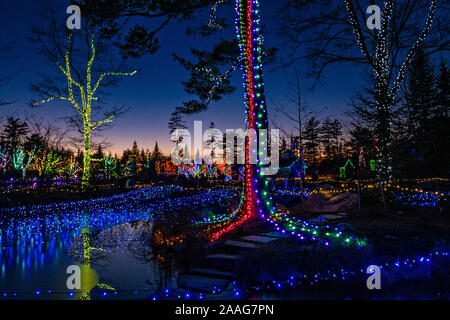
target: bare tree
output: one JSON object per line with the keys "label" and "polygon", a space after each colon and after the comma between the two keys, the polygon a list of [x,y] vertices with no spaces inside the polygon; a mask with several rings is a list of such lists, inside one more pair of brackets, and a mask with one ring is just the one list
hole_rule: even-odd
{"label": "bare tree", "polygon": [[41,117],[39,118],[35,116],[31,115],[26,117],[26,121],[30,129],[31,135],[38,135],[47,146],[57,150],[61,149],[65,144],[68,132],[67,128],[66,130],[62,129],[57,125],[56,121],[46,121]]}
{"label": "bare tree", "polygon": [[121,59],[115,59],[109,53],[112,44],[105,40],[93,36],[100,31],[86,21],[82,30],[75,32],[68,32],[65,26],[65,21],[59,21],[53,7],[43,4],[42,17],[49,23],[41,28],[34,27],[31,42],[37,45],[40,53],[54,69],[55,65],[60,72],[42,75],[40,82],[30,84],[30,89],[39,96],[39,100],[33,104],[34,106],[55,100],[61,100],[69,103],[75,112],[66,117],[67,122],[81,134],[84,148],[82,188],[89,186],[92,140],[92,132],[107,128],[114,120],[124,112],[124,108],[114,108],[107,110],[103,109],[104,102],[102,98],[108,93],[103,88],[117,84],[117,78],[112,76],[133,76],[136,72],[122,72],[123,64]]}
{"label": "bare tree", "polygon": [[[294,80],[290,85],[291,93],[287,95],[288,100],[296,107],[296,111],[289,110],[281,104],[273,101],[272,102],[276,107],[276,112],[279,112],[289,120],[294,123],[293,128],[290,135],[292,140],[294,141],[294,149],[296,157],[300,157],[304,161],[304,151],[303,140],[305,125],[316,113],[309,110],[309,106],[303,100],[303,91],[300,72],[294,67]],[[301,192],[303,192],[304,179],[303,172],[301,170],[300,184]],[[282,132],[286,135],[286,131],[282,128]],[[297,131],[294,135],[293,131]]]}
{"label": "bare tree", "polygon": [[[448,21],[445,7],[437,7],[439,0],[385,0],[381,15],[380,28],[371,29],[367,22],[366,9],[376,2],[359,0],[329,1],[320,0],[304,1],[288,0],[280,13],[282,24],[282,31],[293,51],[290,59],[286,61],[287,65],[306,59],[312,63],[310,73],[318,81],[326,68],[336,63],[349,62],[365,65],[373,71],[375,80],[374,97],[376,106],[377,132],[380,143],[377,163],[379,179],[388,181],[391,176],[391,107],[408,68],[419,47],[423,47],[428,55],[440,50],[448,50]],[[362,55],[354,48],[360,48]]]}
{"label": "bare tree", "polygon": [[294,81],[290,85],[291,92],[287,96],[288,100],[296,107],[295,111],[290,110],[281,104],[277,102],[271,101],[276,107],[276,112],[279,112],[283,115],[289,120],[294,123],[293,129],[297,132],[293,136],[295,143],[296,155],[301,157],[303,153],[303,147],[302,134],[304,129],[304,125],[308,120],[314,113],[310,110],[308,106],[303,100],[303,91],[300,77],[300,73],[295,67],[294,77]]}
{"label": "bare tree", "polygon": [[[67,79],[68,95],[55,95],[41,101],[35,103],[34,106],[57,99],[63,100],[69,102],[81,117],[82,128],[79,128],[83,135],[84,141],[84,153],[82,186],[84,188],[88,187],[90,178],[91,148],[91,133],[100,127],[113,121],[117,114],[115,110],[109,112],[109,114],[105,114],[105,119],[94,121],[92,119],[92,112],[93,102],[98,99],[94,96],[104,77],[122,75],[130,76],[134,75],[137,71],[129,73],[120,73],[112,72],[102,73],[93,86],[92,84],[92,66],[96,56],[96,51],[94,43],[94,36],[92,36],[90,57],[87,63],[86,84],[84,85],[76,81],[72,76],[71,60],[70,58],[71,54],[72,38],[70,34],[69,36],[67,49],[65,54],[64,65],[57,63],[58,67]],[[79,89],[79,96],[76,100],[73,89],[73,85]]]}

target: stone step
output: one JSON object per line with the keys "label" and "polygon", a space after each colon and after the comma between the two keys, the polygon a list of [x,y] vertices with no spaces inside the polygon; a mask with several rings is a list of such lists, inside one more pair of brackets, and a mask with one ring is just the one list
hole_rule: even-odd
{"label": "stone step", "polygon": [[253,249],[257,248],[257,245],[255,244],[250,243],[246,242],[230,240],[227,240],[225,243],[225,245],[230,246],[244,248],[249,249]]}
{"label": "stone step", "polygon": [[277,238],[286,238],[290,236],[288,234],[284,234],[277,232],[270,232],[262,234],[262,236]]}
{"label": "stone step", "polygon": [[335,214],[343,217],[347,217],[349,215],[347,213],[343,212],[339,212]]}
{"label": "stone step", "polygon": [[231,254],[222,253],[220,254],[214,254],[206,256],[207,259],[220,259],[233,260],[237,260],[241,257],[239,255],[235,255]]}
{"label": "stone step", "polygon": [[190,275],[191,274],[195,274],[213,276],[219,278],[231,279],[235,279],[236,278],[236,274],[231,272],[210,268],[202,268],[194,267],[189,270]]}
{"label": "stone step", "polygon": [[323,218],[328,221],[331,221],[336,220],[343,219],[343,216],[339,215],[329,214],[324,214],[320,216],[319,217],[319,218]]}
{"label": "stone step", "polygon": [[252,236],[243,237],[242,240],[254,242],[261,243],[269,243],[278,239],[273,237],[268,237],[256,235],[250,235]]}
{"label": "stone step", "polygon": [[328,223],[323,219],[315,218],[310,218],[312,219],[308,219],[307,222],[313,224],[318,225],[324,224]]}
{"label": "stone step", "polygon": [[236,261],[240,260],[240,255],[226,254],[213,254],[205,257],[208,261],[210,266],[217,268],[229,270],[233,270],[235,266]]}
{"label": "stone step", "polygon": [[182,275],[179,280],[179,287],[183,289],[192,290],[205,293],[213,293],[219,290],[223,290],[229,285],[229,280],[212,277],[201,276],[197,275]]}

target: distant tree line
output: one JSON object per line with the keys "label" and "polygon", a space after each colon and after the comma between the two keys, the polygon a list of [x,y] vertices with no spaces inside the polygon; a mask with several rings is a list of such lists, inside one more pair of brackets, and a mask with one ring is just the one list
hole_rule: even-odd
{"label": "distant tree line", "polygon": [[[22,120],[10,115],[1,126],[0,135],[0,167],[3,180],[12,177],[38,177],[42,178],[47,177],[81,177],[83,170],[83,162],[85,158],[82,151],[64,147],[67,136],[65,132],[52,123],[46,123],[38,119],[28,119]],[[100,143],[91,155],[91,168],[92,180],[106,180],[115,179],[126,176],[141,176],[152,177],[162,174],[172,174],[177,171],[169,156],[164,155],[160,150],[157,141],[153,151],[139,149],[136,140],[130,149],[125,149],[121,157],[105,152],[103,147]]]}

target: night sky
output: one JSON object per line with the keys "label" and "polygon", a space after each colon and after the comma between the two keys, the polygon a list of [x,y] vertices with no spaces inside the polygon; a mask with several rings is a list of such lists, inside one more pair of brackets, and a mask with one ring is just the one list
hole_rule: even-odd
{"label": "night sky", "polygon": [[[113,145],[110,151],[121,154],[122,150],[131,146],[134,139],[138,142],[139,147],[152,150],[156,140],[164,152],[168,153],[171,147],[167,123],[174,108],[189,97],[184,91],[180,81],[187,79],[187,75],[183,68],[172,58],[172,52],[189,57],[190,48],[203,46],[206,42],[200,38],[193,39],[185,35],[185,25],[172,24],[159,35],[163,47],[155,54],[132,62],[140,71],[138,75],[121,80],[117,88],[113,88],[107,102],[112,105],[123,105],[131,107],[130,111],[116,122],[115,126],[104,134]],[[40,0],[20,0],[10,1],[0,0],[0,17],[1,25],[0,34],[1,44],[15,39],[16,47],[12,54],[16,58],[9,60],[0,60],[0,69],[2,74],[16,73],[7,85],[0,87],[0,98],[17,101],[11,105],[1,107],[0,116],[13,115],[21,118],[26,114],[34,114],[38,117],[57,120],[71,112],[71,106],[66,103],[48,103],[33,109],[27,104],[35,98],[28,88],[30,82],[38,80],[39,74],[49,70],[47,66],[43,65],[44,59],[37,54],[37,49],[26,40],[31,35],[31,26],[40,24],[38,12]],[[362,70],[349,65],[342,65],[328,70],[325,84],[306,94],[306,102],[315,110],[325,110],[319,118],[329,116],[343,118],[347,107],[346,103],[353,92],[359,88],[362,80]],[[234,74],[233,83],[238,89],[235,93],[216,103],[211,104],[208,111],[186,117],[188,126],[192,126],[194,120],[203,120],[205,130],[210,121],[215,121],[217,129],[236,128],[244,128],[244,112],[242,78],[241,72],[238,68]],[[281,114],[274,114],[275,108],[271,102],[272,99],[288,106],[285,95],[290,92],[288,86],[292,81],[293,69],[284,70],[265,67],[265,86],[270,119],[274,118],[289,132],[291,123],[285,120]],[[275,13],[280,1],[261,0],[262,18],[268,32],[264,37],[266,45],[280,48],[280,56],[287,55],[289,51],[279,46],[281,42],[277,35],[278,23]],[[62,15],[66,16],[67,1],[56,1]],[[301,70],[307,66],[299,64],[297,69]],[[229,14],[234,14],[234,10],[229,8]],[[203,17],[208,20],[208,12]],[[220,15],[227,9],[221,9]]]}

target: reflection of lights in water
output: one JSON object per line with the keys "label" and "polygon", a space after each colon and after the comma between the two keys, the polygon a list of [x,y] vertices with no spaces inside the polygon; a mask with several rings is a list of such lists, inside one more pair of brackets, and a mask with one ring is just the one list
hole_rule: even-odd
{"label": "reflection of lights in water", "polygon": [[[211,207],[225,207],[231,205],[239,193],[235,190],[228,189],[218,190],[209,190],[196,192],[192,195],[187,195],[181,187],[147,187],[112,197],[90,200],[59,203],[29,207],[21,207],[9,209],[0,209],[0,215],[8,217],[0,225],[0,240],[2,244],[0,248],[1,277],[9,282],[19,280],[12,284],[11,288],[18,287],[17,284],[24,282],[23,287],[27,287],[31,284],[28,280],[45,283],[49,281],[53,276],[48,275],[48,280],[36,275],[43,275],[51,272],[49,268],[67,268],[60,263],[69,263],[65,251],[70,250],[75,240],[82,235],[82,229],[86,226],[95,233],[90,233],[92,247],[102,248],[106,254],[121,251],[137,250],[140,246],[138,233],[130,235],[128,231],[128,237],[119,236],[124,228],[132,228],[128,225],[122,226],[123,223],[140,220],[150,220],[162,213],[188,208],[195,210]],[[121,291],[132,295],[145,294],[149,295],[153,292],[145,290]],[[45,290],[33,290],[33,294],[38,291],[42,294],[65,294],[58,290],[53,290],[49,293]],[[108,288],[107,284],[102,284],[98,287],[104,290]],[[18,279],[16,270],[23,276]],[[25,296],[31,294],[23,292]],[[116,290],[113,295],[118,295]]]}
{"label": "reflection of lights in water", "polygon": [[107,285],[108,284],[99,283],[99,279],[98,275],[95,270],[91,268],[91,251],[95,250],[102,251],[104,250],[100,248],[95,248],[91,246],[88,227],[82,230],[83,248],[83,265],[80,267],[81,271],[81,288],[75,296],[75,299],[86,300],[91,300],[91,290],[97,287],[108,290],[117,290],[112,287]]}
{"label": "reflection of lights in water", "polygon": [[195,210],[213,206],[223,208],[231,205],[237,196],[237,191],[228,189],[204,191],[198,194],[183,197],[180,193],[184,189],[177,187],[148,187],[126,193],[105,198],[27,207],[19,207],[0,210],[0,214],[7,219],[0,225],[0,242],[8,241],[8,245],[20,245],[42,243],[45,238],[54,239],[56,235],[73,229],[76,233],[66,236],[78,236],[82,227],[87,226],[94,230],[122,224],[130,221],[149,220],[163,213],[187,208]]}
{"label": "reflection of lights in water", "polygon": [[[100,201],[93,200],[73,203],[73,207],[64,207],[64,214],[60,214],[62,204],[37,206],[50,216],[38,216],[39,211],[34,207],[28,209],[33,213],[25,220],[36,224],[28,228],[20,219],[15,219],[9,224],[0,226],[2,241],[9,245],[0,249],[1,271],[2,279],[8,276],[8,270],[15,264],[21,267],[21,271],[26,275],[33,265],[35,269],[44,270],[49,262],[58,258],[68,248],[71,256],[83,259],[87,257],[89,262],[96,251],[91,252],[92,247],[101,248],[105,254],[117,251],[139,248],[139,232],[146,232],[136,224],[121,224],[143,216],[152,218],[154,213],[170,212],[193,202],[192,207],[208,206],[214,202],[228,203],[227,197],[236,197],[237,192],[233,190],[210,191],[199,194],[171,199],[171,194],[182,188],[157,188],[157,190],[138,190],[130,193],[130,200],[125,196],[105,198]],[[304,275],[303,279],[289,277],[288,280],[261,284],[252,289],[256,291],[280,287],[310,284],[333,279],[345,280],[358,275],[360,270],[331,270],[326,272]],[[69,297],[90,298],[91,286],[97,287],[102,290],[101,296],[107,297],[123,293],[131,295],[152,294],[150,289],[132,290],[115,290],[107,284],[99,284],[94,270],[90,268],[82,271],[87,273],[88,284],[84,286],[80,295],[75,292],[65,292]],[[303,234],[310,233],[311,238],[315,236],[314,232],[318,232],[317,226],[288,216],[282,213],[269,216],[280,232],[291,233],[291,227],[296,227]],[[434,255],[448,256],[448,252],[437,252],[417,259],[407,259],[398,263],[380,264],[384,268],[398,269],[409,268],[419,264],[426,264],[431,262]],[[202,299],[206,296],[192,292],[178,293],[166,289],[162,295],[154,296],[154,298]],[[62,292],[45,290],[41,287],[31,293],[37,296],[50,296]],[[24,207],[14,209],[6,209],[6,214],[22,214],[26,211]],[[333,227],[327,236],[337,235],[345,241],[342,231]],[[76,247],[77,241],[84,234],[88,234],[89,241],[83,241],[81,247]],[[108,200],[111,207],[117,206],[120,210],[108,211],[102,208]],[[18,292],[8,291],[0,291],[3,296],[17,296]],[[243,292],[236,287],[232,289],[236,297],[241,297]],[[145,212],[132,212],[142,208],[150,208]],[[92,233],[82,231],[83,226],[87,226]],[[83,205],[90,209],[82,211]],[[89,247],[88,254],[84,250]],[[329,232],[323,229],[319,232]],[[147,199],[154,200],[146,203]],[[350,237],[351,241],[357,240]]]}
{"label": "reflection of lights in water", "polygon": [[[285,280],[269,280],[247,288],[256,292],[269,292],[275,290],[282,290],[287,286],[291,287],[302,286],[312,286],[324,281],[334,280],[349,281],[356,281],[365,276],[365,268],[360,270],[348,269],[338,266],[333,270],[324,271],[308,274],[293,274],[286,276]],[[149,296],[153,299],[181,299],[198,300],[212,298],[215,294],[210,294],[204,295],[190,291],[179,291],[166,288],[161,291],[163,293],[156,295],[152,295],[152,291],[148,289],[132,290],[115,290],[107,285],[98,285],[98,278],[95,278],[95,274],[91,274],[90,282],[86,285],[82,284],[82,291],[84,295],[77,292],[70,292],[65,294],[72,298],[78,298],[86,299],[90,298],[89,291],[96,287],[102,291],[100,293],[96,293],[95,298],[110,298],[120,294],[124,294],[138,297],[143,294]],[[409,272],[421,265],[431,265],[435,258],[442,257],[448,257],[448,252],[436,251],[427,255],[422,255],[417,257],[400,259],[385,263],[378,261],[371,261],[370,265],[374,263],[387,273],[398,272]],[[109,239],[103,237],[108,234],[112,236],[122,234],[124,238],[128,238],[132,235],[127,234],[127,230],[135,230],[144,231],[138,225],[136,229],[133,225],[128,225],[113,228],[109,230],[104,230],[98,234],[94,242],[88,234],[88,241],[80,241],[78,246],[72,250],[77,251],[80,257],[84,257],[87,248],[101,243],[102,241],[108,245]],[[232,283],[229,288],[236,299],[245,298],[242,294],[242,290],[237,283]],[[50,298],[59,292],[39,289],[33,295]],[[11,297],[18,293],[10,291],[5,292],[0,291],[0,293],[6,297]],[[86,277],[85,272],[91,272],[92,269],[85,271],[83,268],[82,277]],[[216,288],[215,293],[221,293],[220,288]],[[92,251],[93,254],[97,253],[102,253],[104,251]],[[93,262],[90,255],[88,261]],[[78,245],[75,242],[73,246]],[[83,240],[81,236],[79,240]],[[89,242],[90,246],[86,246]]]}

